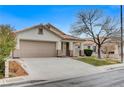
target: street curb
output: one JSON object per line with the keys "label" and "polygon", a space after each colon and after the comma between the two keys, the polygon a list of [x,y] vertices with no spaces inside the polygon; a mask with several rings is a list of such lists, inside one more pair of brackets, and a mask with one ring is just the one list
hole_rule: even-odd
{"label": "street curb", "polygon": [[[70,77],[62,79],[63,78],[59,79],[61,78],[56,79],[58,78],[54,79],[52,79],[48,81],[46,80],[39,80],[39,82],[33,82],[34,80],[27,81],[29,82],[30,83],[26,84],[27,80],[26,82],[22,83],[22,82],[17,83],[5,84],[0,86],[3,87],[30,87],[34,85],[43,84],[44,85],[45,84],[57,82],[64,81],[77,78],[84,77],[92,75],[100,74],[108,72],[106,71],[102,71],[104,72],[95,73],[88,75],[82,76],[82,75],[75,77]],[[110,70],[109,72],[111,72]],[[21,83],[23,84],[20,84]]]}

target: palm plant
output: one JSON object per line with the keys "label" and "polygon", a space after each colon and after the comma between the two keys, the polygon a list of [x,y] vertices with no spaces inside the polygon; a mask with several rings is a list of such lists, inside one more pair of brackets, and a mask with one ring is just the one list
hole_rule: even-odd
{"label": "palm plant", "polygon": [[15,30],[9,25],[0,25],[0,73],[3,73],[4,75],[5,63],[5,62],[7,59],[7,57],[8,59],[11,53],[14,49],[16,44],[16,37],[14,32],[11,31]]}

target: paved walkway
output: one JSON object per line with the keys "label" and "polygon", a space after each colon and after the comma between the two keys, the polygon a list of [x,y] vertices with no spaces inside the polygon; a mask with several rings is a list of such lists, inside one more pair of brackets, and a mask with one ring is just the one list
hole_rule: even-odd
{"label": "paved walkway", "polygon": [[117,69],[124,68],[124,63],[119,63],[121,64],[115,64],[109,65],[99,66],[96,68],[107,70],[112,70],[116,69],[117,71]]}

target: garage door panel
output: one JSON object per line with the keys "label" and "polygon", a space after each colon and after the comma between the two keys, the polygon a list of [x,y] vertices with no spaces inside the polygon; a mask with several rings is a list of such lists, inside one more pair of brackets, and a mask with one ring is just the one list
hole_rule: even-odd
{"label": "garage door panel", "polygon": [[20,43],[20,53],[21,57],[30,57],[28,58],[33,57],[52,57],[56,56],[56,43],[54,42],[47,42],[35,41],[31,41],[21,40]]}

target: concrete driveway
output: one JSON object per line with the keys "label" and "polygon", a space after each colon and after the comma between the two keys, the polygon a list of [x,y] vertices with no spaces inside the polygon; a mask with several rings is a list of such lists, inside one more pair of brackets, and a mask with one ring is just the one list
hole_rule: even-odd
{"label": "concrete driveway", "polygon": [[101,72],[101,70],[94,66],[92,66],[88,64],[75,60],[71,58],[23,58],[25,59],[21,59],[23,60],[23,64],[25,65],[25,69],[28,71],[30,79],[33,80],[46,80],[63,79],[71,78],[75,77],[87,75]]}

